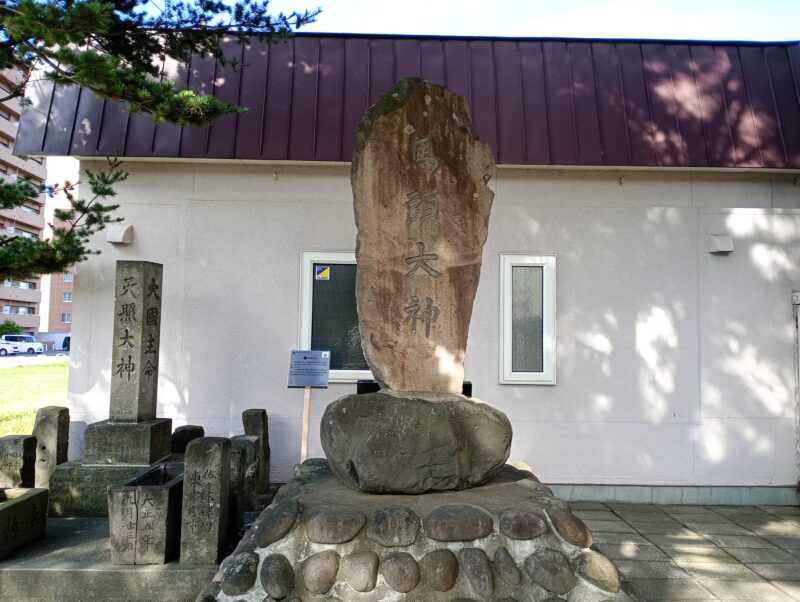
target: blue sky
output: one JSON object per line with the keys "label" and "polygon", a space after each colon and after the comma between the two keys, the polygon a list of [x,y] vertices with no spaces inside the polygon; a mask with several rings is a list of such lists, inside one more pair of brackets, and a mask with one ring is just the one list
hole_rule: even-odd
{"label": "blue sky", "polygon": [[332,32],[533,37],[655,38],[721,40],[800,40],[800,0],[527,0],[272,0],[271,12],[320,7],[324,10],[317,22],[301,31]]}

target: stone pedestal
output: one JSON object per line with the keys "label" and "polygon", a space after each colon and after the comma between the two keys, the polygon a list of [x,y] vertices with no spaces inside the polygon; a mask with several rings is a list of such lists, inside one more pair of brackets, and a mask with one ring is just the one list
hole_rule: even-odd
{"label": "stone pedestal", "polygon": [[5,557],[13,551],[30,543],[44,535],[47,512],[47,505],[48,493],[46,489],[35,489],[7,488],[0,490],[0,558]]}
{"label": "stone pedestal", "polygon": [[119,485],[129,481],[149,468],[149,465],[125,464],[87,464],[80,460],[61,464],[56,467],[50,478],[49,516],[60,518],[82,516],[108,516],[107,490],[109,486]]}
{"label": "stone pedestal", "polygon": [[0,438],[0,487],[15,488],[26,488],[33,487],[35,479],[36,437],[24,435],[10,435]]}
{"label": "stone pedestal", "polygon": [[110,487],[108,491],[109,525],[113,564],[163,564],[177,557],[180,540],[180,528],[183,485],[183,465],[179,463],[169,463],[152,468],[124,485]]}
{"label": "stone pedestal", "polygon": [[325,460],[311,460],[300,467],[297,478],[282,488],[220,569],[218,586],[206,590],[238,599],[295,599],[305,602],[319,599],[448,602],[455,600],[529,600],[566,599],[578,601],[624,600],[616,567],[604,556],[589,549],[593,541],[587,526],[569,511],[569,505],[552,497],[552,493],[530,473],[506,465],[488,484],[466,490],[420,495],[380,495],[360,493],[344,486],[330,473]]}
{"label": "stone pedestal", "polygon": [[53,406],[41,407],[37,412],[33,432],[37,442],[35,476],[35,486],[41,488],[48,488],[50,476],[57,465],[67,461],[69,437],[69,409],[65,407]]}
{"label": "stone pedestal", "polygon": [[84,462],[90,464],[129,464],[148,465],[169,456],[171,447],[171,419],[161,418],[145,422],[131,423],[114,423],[106,420],[88,425],[84,434]]}

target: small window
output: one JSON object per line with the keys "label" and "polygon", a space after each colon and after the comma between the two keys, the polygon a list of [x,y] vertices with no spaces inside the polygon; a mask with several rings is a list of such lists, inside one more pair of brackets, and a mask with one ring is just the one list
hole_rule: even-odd
{"label": "small window", "polygon": [[64,274],[63,272],[63,281],[66,282],[72,282],[73,280],[73,273],[69,272],[65,272]]}
{"label": "small window", "polygon": [[367,366],[361,347],[355,296],[356,263],[355,254],[351,252],[302,252],[302,274],[299,348],[331,350],[330,382],[354,382],[359,379],[371,379],[372,375]]}
{"label": "small window", "polygon": [[61,316],[61,323],[62,323],[66,324],[71,323],[71,313],[62,313]]}
{"label": "small window", "polygon": [[4,305],[2,311],[3,314],[10,314],[11,312],[11,306],[9,305]]}
{"label": "small window", "polygon": [[3,283],[3,286],[6,287],[12,287],[12,280],[10,279],[5,279]]}
{"label": "small window", "polygon": [[25,281],[21,281],[17,283],[17,288],[28,290],[35,290],[37,285],[33,282]]}
{"label": "small window", "polygon": [[501,254],[501,384],[556,384],[555,345],[556,257],[552,255],[529,255]]}
{"label": "small window", "polygon": [[70,292],[63,292],[62,295],[62,302],[72,302],[72,293]]}

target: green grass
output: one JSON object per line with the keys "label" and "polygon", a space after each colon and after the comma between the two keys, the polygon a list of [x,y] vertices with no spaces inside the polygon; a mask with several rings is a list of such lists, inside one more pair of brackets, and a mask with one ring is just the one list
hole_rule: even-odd
{"label": "green grass", "polygon": [[49,405],[65,405],[67,397],[68,359],[41,365],[0,368],[0,436],[12,434],[31,434],[37,409]]}

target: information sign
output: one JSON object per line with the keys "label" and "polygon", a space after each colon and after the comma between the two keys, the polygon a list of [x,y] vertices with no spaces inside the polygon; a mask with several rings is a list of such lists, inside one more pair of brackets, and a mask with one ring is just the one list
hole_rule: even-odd
{"label": "information sign", "polygon": [[288,384],[288,388],[327,388],[328,384],[330,361],[330,351],[312,350],[292,350],[291,354]]}

